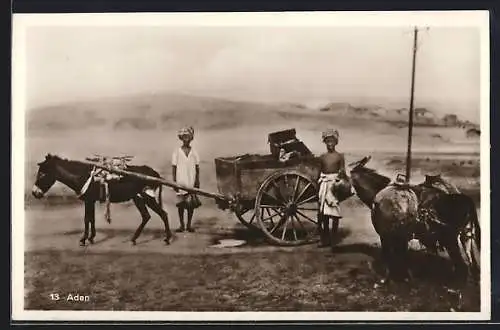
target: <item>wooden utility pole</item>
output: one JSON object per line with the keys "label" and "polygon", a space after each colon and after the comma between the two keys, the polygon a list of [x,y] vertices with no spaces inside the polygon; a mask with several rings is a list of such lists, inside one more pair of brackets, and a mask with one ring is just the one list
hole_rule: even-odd
{"label": "wooden utility pole", "polygon": [[412,137],[413,125],[414,103],[414,91],[415,73],[416,57],[417,47],[418,33],[418,29],[416,26],[414,29],[413,58],[412,63],[411,90],[410,99],[409,115],[408,128],[408,144],[407,148],[406,171],[406,182],[409,183],[411,174],[411,155]]}

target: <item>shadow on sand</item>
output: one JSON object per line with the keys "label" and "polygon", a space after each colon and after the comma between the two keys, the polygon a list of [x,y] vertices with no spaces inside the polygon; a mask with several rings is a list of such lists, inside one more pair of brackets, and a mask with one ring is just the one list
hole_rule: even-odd
{"label": "shadow on sand", "polygon": [[[135,230],[123,229],[104,228],[102,229],[97,229],[97,233],[94,245],[103,243],[112,239],[117,238],[122,238],[121,243],[129,243]],[[163,229],[152,229],[144,228],[141,235],[137,241],[137,245],[141,245],[155,240],[162,241],[165,236]],[[79,236],[83,235],[83,230],[74,230],[62,232],[61,234],[67,236]],[[175,233],[173,233],[172,242],[175,238]]]}
{"label": "shadow on sand", "polygon": [[[450,284],[454,277],[452,264],[447,256],[433,254],[423,251],[416,251],[410,250],[408,254],[408,264],[413,278],[428,282],[444,285]],[[381,249],[379,246],[360,243],[354,243],[356,244],[341,245],[333,247],[331,251],[335,254],[349,254],[358,253],[366,255],[372,258],[371,268],[380,275],[384,275],[385,269],[382,259],[381,253]]]}

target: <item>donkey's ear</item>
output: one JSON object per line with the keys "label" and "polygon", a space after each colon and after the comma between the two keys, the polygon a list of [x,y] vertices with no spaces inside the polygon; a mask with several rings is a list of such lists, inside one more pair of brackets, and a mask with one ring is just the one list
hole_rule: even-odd
{"label": "donkey's ear", "polygon": [[371,159],[371,156],[369,155],[370,156],[365,156],[360,162],[358,166],[360,167],[364,167]]}
{"label": "donkey's ear", "polygon": [[354,168],[352,169],[363,167],[370,161],[371,157],[372,156],[366,156],[361,159],[362,160],[355,161],[349,164],[348,165],[348,166]]}

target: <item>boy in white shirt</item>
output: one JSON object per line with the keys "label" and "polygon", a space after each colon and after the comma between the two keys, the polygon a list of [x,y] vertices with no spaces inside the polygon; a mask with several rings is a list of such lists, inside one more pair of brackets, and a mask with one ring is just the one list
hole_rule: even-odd
{"label": "boy in white shirt", "polygon": [[[194,137],[194,129],[191,127],[179,129],[178,136],[183,144],[173,152],[172,159],[172,171],[173,181],[184,186],[198,188],[200,187],[200,172],[199,165],[200,161],[199,156],[195,149],[190,144]],[[194,209],[200,207],[201,203],[196,195],[183,190],[175,189],[177,195],[178,201],[176,205],[178,209],[180,227],[175,231],[179,232],[183,232],[187,229],[190,232],[194,232],[192,225],[192,218],[194,213]],[[185,227],[184,218],[185,209],[187,212],[187,227]]]}

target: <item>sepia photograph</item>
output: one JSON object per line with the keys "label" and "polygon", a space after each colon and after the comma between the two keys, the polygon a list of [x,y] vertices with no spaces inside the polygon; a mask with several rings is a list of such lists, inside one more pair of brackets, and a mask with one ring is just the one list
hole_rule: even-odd
{"label": "sepia photograph", "polygon": [[490,318],[489,83],[489,24],[487,11],[445,11],[441,12],[365,12],[86,14],[14,14],[12,62],[13,95],[12,122],[12,285],[13,320],[139,320],[143,321],[210,320],[482,320]]}

